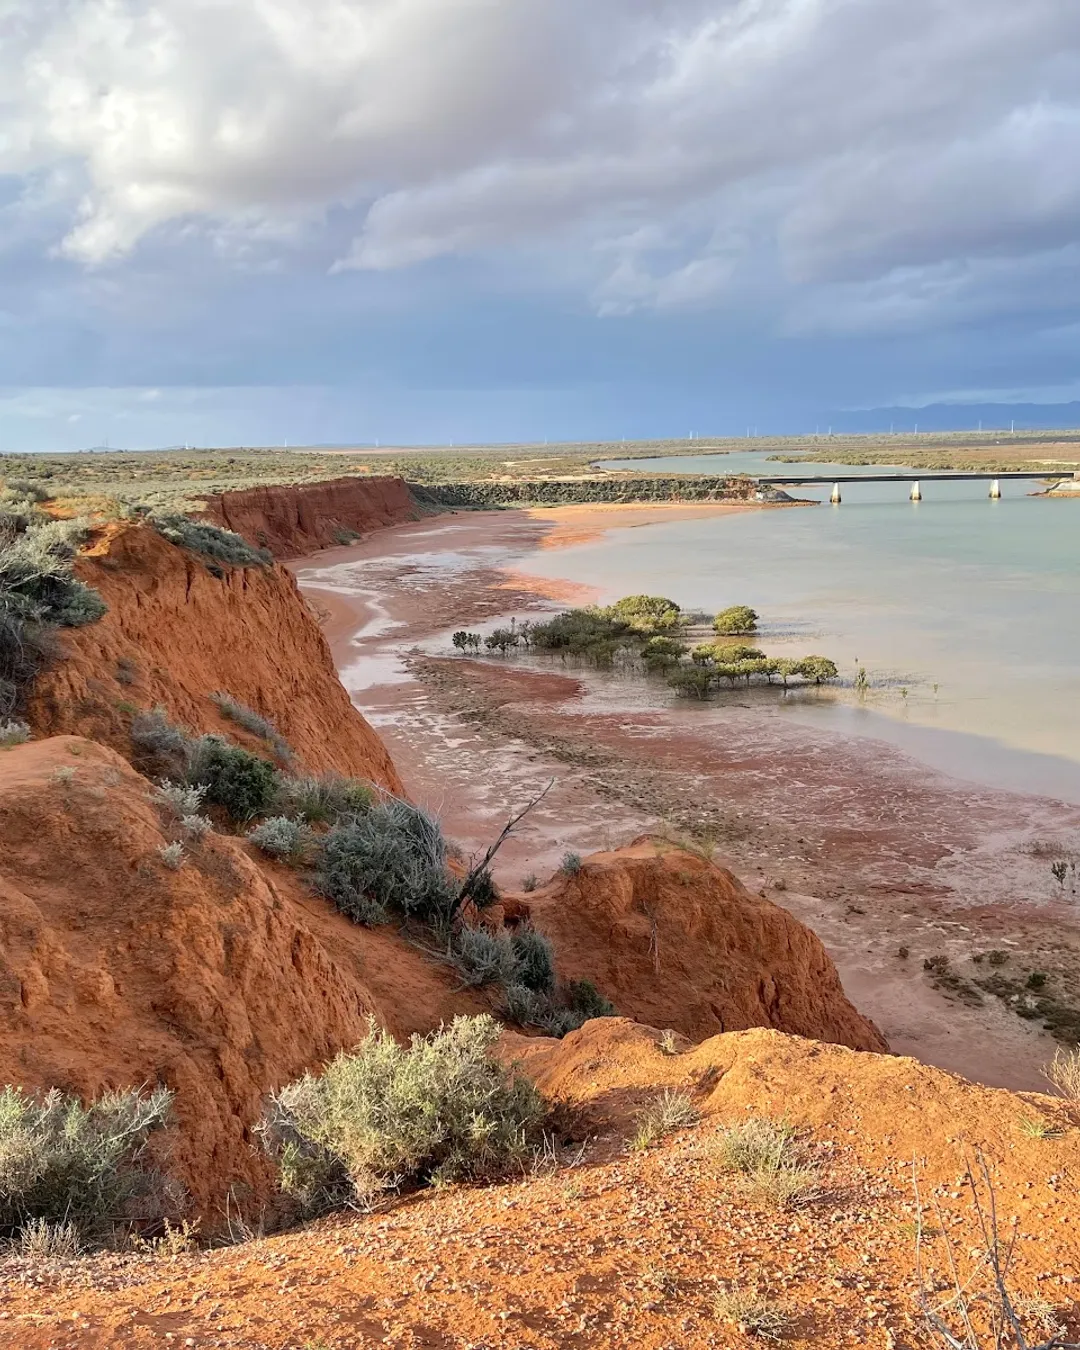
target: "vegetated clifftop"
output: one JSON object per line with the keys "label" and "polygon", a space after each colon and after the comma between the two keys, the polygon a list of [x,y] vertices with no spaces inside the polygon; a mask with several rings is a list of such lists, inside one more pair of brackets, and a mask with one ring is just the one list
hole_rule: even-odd
{"label": "vegetated clifftop", "polygon": [[381,528],[418,519],[423,513],[403,478],[386,476],[382,477],[348,477],[309,484],[260,487],[213,495],[206,499],[205,513],[212,521],[239,534],[252,543],[269,549],[278,558],[298,557],[314,551],[347,543],[353,538]]}
{"label": "vegetated clifftop", "polygon": [[623,1014],[647,1025],[674,1029],[697,1041],[721,1032],[764,1026],[862,1050],[885,1051],[888,1045],[873,1023],[858,1013],[845,996],[836,968],[816,935],[787,911],[747,890],[730,872],[661,839],[643,838],[616,852],[591,856],[577,874],[558,873],[547,885],[532,894],[507,898],[508,911],[528,911],[536,928],[553,939],[563,977],[592,979]]}
{"label": "vegetated clifftop", "polygon": [[77,563],[78,576],[99,592],[110,608],[101,621],[60,636],[62,655],[36,682],[29,708],[30,721],[39,735],[79,734],[129,752],[128,730],[134,710],[162,705],[173,719],[197,732],[220,731],[265,754],[267,747],[222,717],[208,695],[221,690],[271,719],[305,768],[366,778],[398,794],[403,787],[385,747],[354,707],[339,680],[327,642],[289,572],[280,566],[219,568],[215,574],[201,558],[169,542],[149,526],[130,524],[108,529]]}
{"label": "vegetated clifftop", "polygon": [[[50,1350],[66,1326],[80,1346],[119,1350],[161,1342],[289,1350],[310,1345],[573,1347],[587,1350],[731,1350],[773,1343],[754,1321],[753,1310],[770,1313],[781,1344],[813,1345],[816,1350],[941,1346],[920,1315],[913,1181],[921,1185],[923,1279],[941,1306],[951,1297],[950,1255],[971,1297],[987,1294],[986,1241],[959,1173],[979,1149],[990,1159],[1011,1284],[1035,1345],[1060,1323],[1067,1343],[1080,1334],[1080,1230],[1069,1209],[1080,1161],[1080,1134],[1061,1100],[982,1088],[910,1059],[856,1053],[765,1030],[732,1033],[674,1054],[658,1031],[617,1019],[591,1022],[561,1042],[504,1036],[506,1054],[522,1058],[543,1089],[583,1112],[588,1138],[556,1153],[537,1173],[496,1186],[447,1187],[410,1196],[374,1214],[344,1213],[262,1242],[127,1266],[116,1279],[107,1257],[78,1280],[9,1279],[0,1288],[5,1334],[21,1350]],[[771,1197],[767,1185],[725,1164],[720,1131],[764,1118],[795,1130],[806,1191],[797,1207]],[[637,1114],[667,1092],[683,1093],[701,1117],[643,1149],[627,1149]]]}
{"label": "vegetated clifftop", "polygon": [[164,1082],[176,1090],[176,1170],[211,1228],[234,1184],[241,1201],[269,1194],[270,1172],[253,1147],[250,1132],[266,1093],[362,1039],[369,1013],[398,1034],[429,1029],[457,1013],[482,1011],[487,1005],[473,994],[454,991],[459,981],[388,931],[359,928],[306,891],[292,870],[268,864],[240,839],[211,834],[201,841],[185,838],[186,860],[177,871],[166,866],[158,850],[179,834],[151,797],[152,786],[113,751],[81,738],[58,737],[0,752],[0,1081],[35,1088],[60,1087],[89,1099],[104,1090]]}
{"label": "vegetated clifftop", "polygon": [[[270,1174],[250,1135],[266,1093],[357,1043],[371,1014],[397,1034],[430,1030],[456,1014],[485,1011],[499,996],[463,989],[457,971],[431,960],[389,928],[371,930],[353,924],[310,891],[295,869],[270,863],[244,840],[212,833],[194,840],[153,799],[153,786],[110,749],[79,737],[53,737],[0,753],[0,1080],[33,1088],[57,1086],[89,1098],[108,1088],[163,1082],[176,1090],[176,1168],[209,1229],[231,1191],[257,1204],[270,1194]],[[742,891],[729,876],[685,851],[637,847],[587,861],[572,890],[560,879],[538,894],[536,921],[557,935],[562,973],[594,976],[627,1012],[655,1011],[659,1023],[699,1036],[714,1004],[727,1025],[769,1024],[870,1049],[884,1043],[846,1001],[829,960],[796,921]],[[649,928],[642,901],[659,917],[660,973],[648,955]],[[159,850],[182,838],[186,855],[179,869],[168,868]],[[545,922],[559,898],[568,907],[564,923]],[[689,923],[676,917],[680,904],[690,909]]]}

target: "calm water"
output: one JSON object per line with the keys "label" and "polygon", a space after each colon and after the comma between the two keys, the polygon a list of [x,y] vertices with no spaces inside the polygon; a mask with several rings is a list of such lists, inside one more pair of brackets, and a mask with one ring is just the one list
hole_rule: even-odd
{"label": "calm water", "polygon": [[[767,690],[760,695],[783,715],[894,741],[925,761],[967,778],[1080,801],[1080,521],[1080,501],[1027,497],[1039,484],[1005,483],[1003,501],[990,502],[987,482],[938,483],[923,481],[924,501],[911,504],[906,484],[843,485],[843,506],[828,505],[828,490],[796,489],[797,495],[823,499],[820,507],[761,512],[613,530],[601,541],[530,558],[528,571],[591,583],[611,599],[634,591],[667,594],[684,606],[712,611],[733,603],[749,603],[763,615],[761,645],[772,655],[824,654],[835,659],[849,685],[858,664],[865,666],[874,687],[864,703],[848,687],[780,700]],[[696,472],[783,472],[784,467],[753,453],[647,461],[648,466]],[[859,473],[859,468],[823,465],[791,466],[792,472]]]}

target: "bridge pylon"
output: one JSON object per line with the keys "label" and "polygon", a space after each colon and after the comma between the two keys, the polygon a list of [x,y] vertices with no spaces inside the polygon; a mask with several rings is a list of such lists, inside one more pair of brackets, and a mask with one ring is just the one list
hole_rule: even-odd
{"label": "bridge pylon", "polygon": [[1001,499],[1001,495],[1000,480],[995,478],[992,481],[989,493],[990,499],[997,500]]}
{"label": "bridge pylon", "polygon": [[840,483],[834,483],[830,497],[830,503],[835,504],[841,504],[842,498],[841,499]]}
{"label": "bridge pylon", "polygon": [[917,480],[912,483],[910,494],[910,500],[913,502],[920,502],[922,498],[920,482]]}

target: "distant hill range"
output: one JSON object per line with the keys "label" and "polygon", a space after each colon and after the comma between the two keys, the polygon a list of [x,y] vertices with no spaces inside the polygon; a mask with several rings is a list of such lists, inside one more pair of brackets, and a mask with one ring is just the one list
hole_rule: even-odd
{"label": "distant hill range", "polygon": [[1080,429],[1080,401],[1057,404],[1011,404],[995,403],[973,404],[932,404],[917,408],[894,407],[834,412],[830,416],[833,432],[871,434],[876,433],[924,431],[977,431],[981,426],[982,431],[1002,430]]}

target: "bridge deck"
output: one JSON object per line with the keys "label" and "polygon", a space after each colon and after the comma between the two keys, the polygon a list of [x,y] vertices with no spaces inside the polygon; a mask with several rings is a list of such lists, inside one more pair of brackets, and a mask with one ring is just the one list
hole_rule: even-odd
{"label": "bridge deck", "polygon": [[1072,479],[1073,473],[1072,469],[1059,471],[1042,469],[1030,471],[998,472],[990,471],[921,471],[915,470],[898,473],[835,475],[748,475],[761,485],[830,485],[836,483],[886,482],[923,482],[969,480],[997,480],[1001,482],[1019,480]]}

